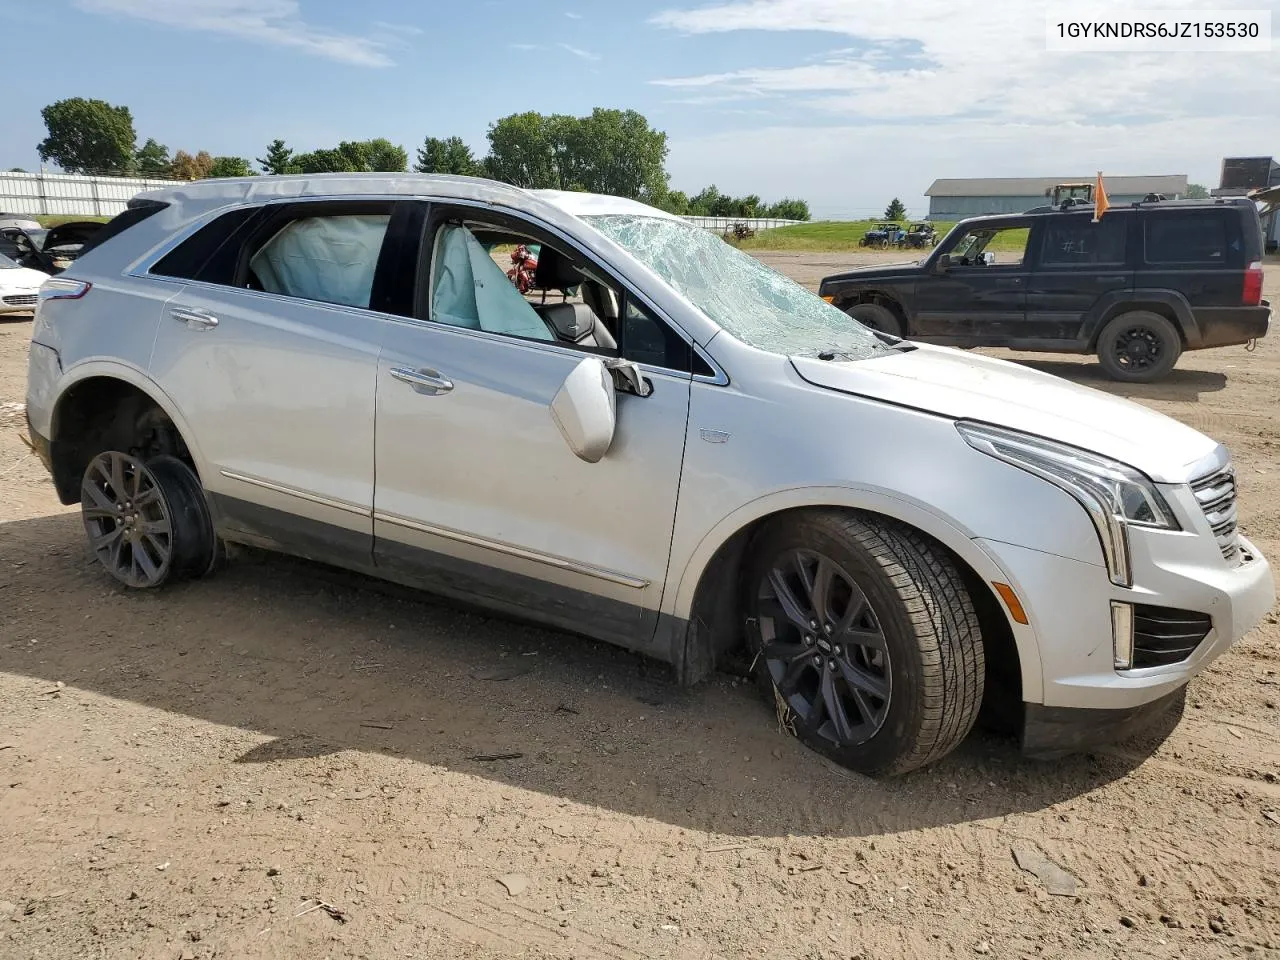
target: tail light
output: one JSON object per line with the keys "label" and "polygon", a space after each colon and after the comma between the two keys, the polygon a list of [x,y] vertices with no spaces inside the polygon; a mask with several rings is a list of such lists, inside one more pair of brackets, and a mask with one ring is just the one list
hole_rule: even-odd
{"label": "tail light", "polygon": [[1256,306],[1261,304],[1263,284],[1263,276],[1262,261],[1251,262],[1246,269],[1243,286],[1243,304],[1247,306]]}
{"label": "tail light", "polygon": [[92,287],[92,283],[59,276],[46,279],[37,292],[39,301],[70,299],[74,300],[83,298]]}

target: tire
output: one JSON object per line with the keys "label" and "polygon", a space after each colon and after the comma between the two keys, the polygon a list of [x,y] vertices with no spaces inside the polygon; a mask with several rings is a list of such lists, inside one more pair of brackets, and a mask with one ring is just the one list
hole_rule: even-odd
{"label": "tire", "polygon": [[212,569],[219,553],[208,505],[198,478],[185,462],[166,454],[146,461],[123,451],[104,451],[92,459],[87,467],[81,485],[81,514],[91,548],[104,568],[117,581],[134,589],[147,589],[206,574]]}
{"label": "tire", "polygon": [[1117,381],[1141,383],[1154,381],[1168,375],[1174,367],[1182,351],[1182,343],[1178,330],[1167,318],[1150,311],[1138,310],[1121,314],[1107,323],[1099,335],[1097,343],[1097,355],[1106,375]]}
{"label": "tire", "polygon": [[956,747],[974,727],[983,698],[985,663],[978,617],[958,571],[947,554],[916,531],[889,520],[841,511],[822,511],[784,517],[770,523],[754,538],[744,573],[745,632],[757,684],[777,712],[780,725],[811,748],[846,767],[875,777],[901,774],[938,760]]}
{"label": "tire", "polygon": [[873,303],[859,303],[849,307],[845,312],[851,317],[867,327],[899,338],[903,336],[902,323],[892,310],[882,305]]}

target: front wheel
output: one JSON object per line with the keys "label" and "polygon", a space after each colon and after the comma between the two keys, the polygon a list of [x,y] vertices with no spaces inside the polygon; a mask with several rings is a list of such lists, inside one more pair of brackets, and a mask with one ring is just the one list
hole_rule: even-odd
{"label": "front wheel", "polygon": [[913,530],[888,520],[845,512],[825,511],[783,517],[769,524],[753,541],[746,579],[746,632],[758,684],[777,709],[780,724],[808,746],[845,766],[870,775],[899,775],[941,758],[961,743],[975,722],[983,696],[984,656],[978,619],[958,571],[946,552]]}
{"label": "front wheel", "polygon": [[849,316],[868,328],[899,338],[903,336],[903,330],[901,322],[891,309],[880,304],[870,303],[860,303],[850,306],[846,311]]}
{"label": "front wheel", "polygon": [[1124,313],[1108,322],[1099,335],[1097,343],[1097,354],[1104,371],[1111,379],[1127,382],[1149,382],[1162,378],[1172,371],[1182,351],[1181,339],[1177,330],[1167,318],[1150,311],[1139,310]]}

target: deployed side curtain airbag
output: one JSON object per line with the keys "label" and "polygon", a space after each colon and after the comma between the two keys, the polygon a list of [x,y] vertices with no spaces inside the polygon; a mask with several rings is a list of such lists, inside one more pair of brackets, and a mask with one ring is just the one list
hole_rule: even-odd
{"label": "deployed side curtain airbag", "polygon": [[343,215],[300,219],[286,225],[253,256],[250,266],[267,292],[336,304],[367,308],[370,302],[375,269],[389,220],[388,215]]}
{"label": "deployed side curtain airbag", "polygon": [[436,322],[472,329],[539,340],[553,340],[552,333],[470,231],[463,227],[449,225],[441,229],[435,252],[431,317]]}

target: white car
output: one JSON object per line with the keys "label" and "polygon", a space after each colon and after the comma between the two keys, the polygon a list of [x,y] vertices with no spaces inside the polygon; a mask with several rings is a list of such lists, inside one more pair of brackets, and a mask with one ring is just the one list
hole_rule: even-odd
{"label": "white car", "polygon": [[[1227,450],[1198,432],[1141,406],[1008,363],[877,335],[802,288],[690,223],[634,201],[582,194],[533,192],[470,178],[383,174],[260,178],[193,183],[141,196],[67,272],[44,283],[31,344],[27,409],[31,434],[65,504],[80,502],[90,545],[112,577],[137,588],[210,572],[222,540],[282,550],[415,585],[623,645],[673,664],[679,682],[695,683],[744,647],[773,719],[837,761],[873,774],[901,773],[940,758],[966,737],[986,697],[1015,703],[1027,752],[1048,757],[1111,738],[1168,706],[1192,677],[1254,626],[1275,601],[1270,566],[1235,526],[1236,483]],[[539,252],[531,290],[522,296],[496,261],[519,244]]]}
{"label": "white car", "polygon": [[38,291],[43,282],[48,279],[48,274],[22,266],[5,255],[0,254],[0,315],[19,313],[32,313],[36,308]]}

